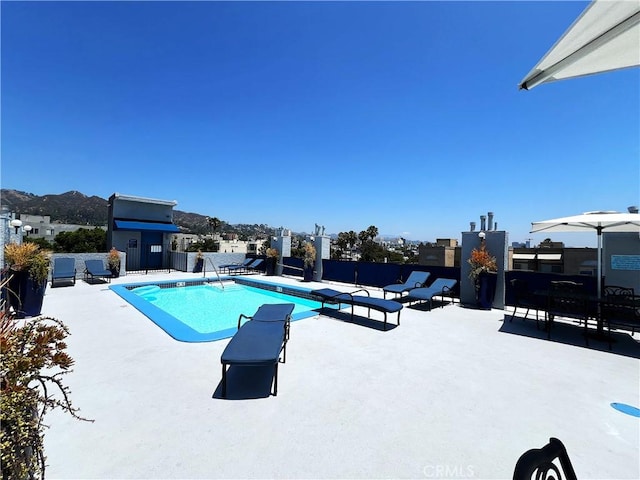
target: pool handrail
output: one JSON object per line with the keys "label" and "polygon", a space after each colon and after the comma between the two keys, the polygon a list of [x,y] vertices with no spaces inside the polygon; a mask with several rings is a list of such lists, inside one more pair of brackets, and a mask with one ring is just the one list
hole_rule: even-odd
{"label": "pool handrail", "polygon": [[224,285],[219,274],[217,269],[213,263],[211,259],[212,258],[205,257],[205,261],[203,265],[203,277],[206,277],[206,261],[208,260],[212,267],[217,277],[219,283],[220,283],[222,290],[224,290]]}

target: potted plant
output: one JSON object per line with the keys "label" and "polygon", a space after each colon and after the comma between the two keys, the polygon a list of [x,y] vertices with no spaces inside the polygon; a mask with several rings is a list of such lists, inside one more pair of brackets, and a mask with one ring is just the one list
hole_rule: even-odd
{"label": "potted plant", "polygon": [[119,277],[121,262],[120,254],[118,250],[114,247],[112,247],[108,254],[107,261],[108,269],[111,271],[113,278]]}
{"label": "potted plant", "polygon": [[12,243],[5,245],[4,257],[7,264],[7,276],[9,280],[7,291],[9,305],[20,319],[26,316],[35,316],[40,315],[47,282],[50,262],[49,252],[42,251],[36,243],[25,242],[21,244]]}
{"label": "potted plant", "polygon": [[266,253],[266,275],[273,276],[275,272],[277,261],[279,254],[278,250],[275,248],[267,248]]}
{"label": "potted plant", "polygon": [[[69,388],[62,383],[63,376],[71,371],[73,360],[66,352],[65,340],[69,333],[68,329],[61,321],[48,317],[36,317],[21,321],[5,308],[4,302],[0,302],[0,344],[2,352],[0,359],[0,438],[2,446],[1,461],[2,478],[22,479],[45,478],[44,430],[49,427],[44,423],[44,417],[48,410],[59,408],[78,419],[93,422],[78,415],[78,409],[72,406]],[[0,286],[4,290],[8,287],[5,279]],[[57,399],[56,392],[62,395]]]}
{"label": "potted plant", "polygon": [[313,268],[315,263],[316,255],[316,250],[313,244],[309,242],[305,242],[303,249],[304,249],[303,264],[304,264],[303,279],[306,283],[307,282],[311,281],[313,277]]}
{"label": "potted plant", "polygon": [[198,273],[203,271],[204,261],[204,255],[201,250],[198,250],[196,254],[195,260],[195,264],[192,271],[194,273]]}
{"label": "potted plant", "polygon": [[477,307],[485,309],[491,309],[495,292],[497,265],[495,257],[490,254],[486,247],[485,239],[482,237],[480,247],[472,250],[468,263],[471,267],[469,276],[475,287]]}

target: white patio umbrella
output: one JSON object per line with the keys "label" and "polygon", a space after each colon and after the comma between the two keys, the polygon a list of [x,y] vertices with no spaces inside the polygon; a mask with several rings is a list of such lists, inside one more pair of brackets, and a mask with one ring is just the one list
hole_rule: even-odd
{"label": "white patio umbrella", "polygon": [[596,211],[594,212],[586,212],[580,215],[572,216],[537,222],[532,222],[532,226],[531,233],[550,232],[571,232],[596,231],[598,240],[597,245],[597,290],[598,298],[601,298],[602,260],[601,256],[602,242],[602,234],[604,231],[609,232],[640,232],[640,213],[622,213],[606,211]]}
{"label": "white patio umbrella", "polygon": [[594,0],[519,84],[519,88],[528,90],[542,83],[555,81],[636,66],[640,65],[640,2],[636,0]]}

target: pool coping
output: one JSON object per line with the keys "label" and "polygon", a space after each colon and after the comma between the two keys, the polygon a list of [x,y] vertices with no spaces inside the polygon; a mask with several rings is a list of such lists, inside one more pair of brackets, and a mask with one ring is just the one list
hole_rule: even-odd
{"label": "pool coping", "polygon": [[[310,294],[310,289],[300,288],[269,282],[260,281],[232,276],[225,276],[218,278],[205,277],[199,279],[169,280],[110,285],[109,289],[118,295],[139,311],[171,337],[175,340],[188,343],[197,343],[210,342],[230,338],[237,332],[237,328],[230,328],[208,333],[198,332],[170,314],[133,292],[134,289],[150,286],[160,286],[160,288],[170,288],[218,283],[222,281],[231,281],[238,284],[311,300],[318,301],[317,297]],[[301,312],[293,315],[290,321],[295,321],[316,316],[320,313],[316,308],[306,312]]]}

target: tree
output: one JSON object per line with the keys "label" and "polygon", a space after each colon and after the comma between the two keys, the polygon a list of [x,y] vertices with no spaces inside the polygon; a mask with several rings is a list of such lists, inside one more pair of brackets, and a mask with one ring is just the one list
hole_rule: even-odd
{"label": "tree", "polygon": [[107,252],[106,237],[106,232],[102,229],[97,227],[93,229],[81,228],[72,232],[62,232],[56,235],[53,246],[55,252],[66,253],[88,253]]}
{"label": "tree", "polygon": [[341,259],[343,255],[347,252],[351,255],[351,248],[357,244],[358,240],[358,236],[353,230],[348,232],[340,232],[336,241],[336,249],[333,253],[333,258],[337,259]]}
{"label": "tree", "polygon": [[368,227],[366,231],[368,236],[371,240],[373,240],[377,237],[379,232],[377,227],[376,227],[372,225]]}
{"label": "tree", "polygon": [[212,235],[215,235],[215,233],[220,226],[221,225],[221,221],[216,217],[210,218],[212,217],[207,217],[207,222],[211,231]]}
{"label": "tree", "polygon": [[29,243],[33,243],[39,246],[41,250],[52,250],[53,246],[51,242],[50,242],[44,238],[38,237],[24,237],[22,242]]}
{"label": "tree", "polygon": [[383,262],[386,255],[386,251],[384,247],[374,242],[375,237],[378,235],[378,228],[372,225],[367,228],[367,230],[362,231],[357,235],[361,243],[360,245],[361,261]]}
{"label": "tree", "polygon": [[218,252],[220,247],[218,242],[210,238],[206,238],[192,243],[188,246],[187,251],[192,252],[196,251],[211,252]]}

